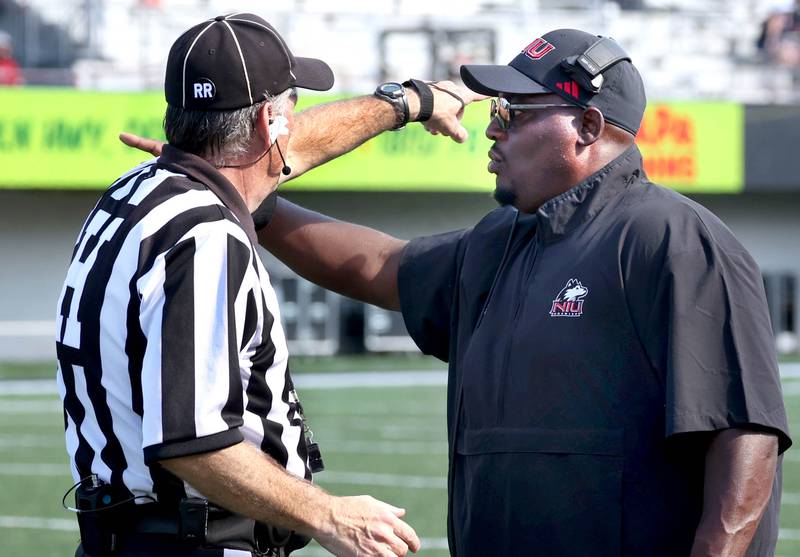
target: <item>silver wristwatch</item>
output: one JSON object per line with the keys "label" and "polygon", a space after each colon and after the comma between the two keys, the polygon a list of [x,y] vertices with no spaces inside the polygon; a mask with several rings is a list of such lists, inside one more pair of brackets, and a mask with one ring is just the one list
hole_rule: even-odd
{"label": "silver wristwatch", "polygon": [[394,130],[402,129],[408,123],[410,114],[408,102],[405,89],[400,83],[394,82],[386,82],[378,85],[374,93],[375,96],[391,104],[395,110],[396,120]]}

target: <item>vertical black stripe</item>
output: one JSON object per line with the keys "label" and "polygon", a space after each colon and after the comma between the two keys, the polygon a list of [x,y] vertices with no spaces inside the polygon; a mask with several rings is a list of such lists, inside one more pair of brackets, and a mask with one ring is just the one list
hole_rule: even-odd
{"label": "vertical black stripe", "polygon": [[244,350],[255,334],[257,328],[258,320],[257,306],[254,294],[252,290],[249,290],[247,296],[246,307],[245,311],[242,340],[240,346],[240,350]]}
{"label": "vertical black stripe", "polygon": [[67,286],[62,301],[59,314],[62,318],[59,340],[63,342],[69,314],[75,290],[72,286]]}
{"label": "vertical black stripe", "polygon": [[[264,389],[260,395],[264,400],[265,411],[262,418],[262,423],[264,430],[264,437],[261,444],[262,451],[273,457],[278,463],[285,467],[288,462],[288,451],[281,439],[284,428],[281,423],[265,419],[273,404],[273,397],[279,395],[271,391],[266,385],[266,379],[264,379]],[[261,301],[264,315],[262,333],[262,342],[258,348],[254,361],[260,361],[262,366],[269,359],[269,366],[264,370],[264,374],[273,364],[276,351],[271,335],[272,328],[275,322],[274,316],[270,313],[262,290]]]}
{"label": "vertical black stripe", "polygon": [[[163,442],[192,438],[196,436],[196,427],[194,414],[195,400],[195,352],[194,331],[195,327],[194,258],[196,251],[196,243],[193,236],[177,244],[165,257],[164,303],[161,336],[162,341],[161,354],[162,420]],[[200,299],[198,303],[208,303]]]}
{"label": "vertical black stripe", "polygon": [[[290,424],[298,426],[302,429],[296,448],[297,453],[305,464],[304,478],[311,481],[312,474],[308,464],[308,451],[303,424],[297,413],[296,409],[291,404],[286,416]],[[284,394],[285,400],[288,400],[288,394],[291,389],[295,389],[291,376],[289,364],[287,360],[285,375],[285,383]]]}
{"label": "vertical black stripe", "polygon": [[87,390],[99,428],[106,440],[105,446],[100,450],[100,456],[112,472],[110,483],[123,486],[122,473],[126,468],[127,464],[120,442],[113,430],[113,422],[105,390],[101,383],[103,372],[100,351],[101,330],[100,325],[100,314],[113,264],[119,251],[117,244],[121,244],[125,234],[119,231],[111,241],[104,243],[99,247],[96,262],[88,275],[83,287],[83,292],[78,310],[78,319],[81,323],[80,350],[85,362],[84,368]]}
{"label": "vertical black stripe", "polygon": [[141,380],[142,376],[144,355],[147,347],[147,340],[141,328],[139,317],[141,304],[136,287],[137,276],[135,273],[129,284],[129,301],[126,312],[126,331],[125,350],[128,360],[128,372],[131,390],[131,408],[138,416],[143,417],[144,413],[143,404],[143,392]]}
{"label": "vertical black stripe", "polygon": [[76,391],[73,364],[79,355],[73,350],[59,342],[56,347],[66,393],[64,399],[64,411],[68,413],[75,425],[78,444],[74,458],[79,477],[83,478],[91,474],[91,465],[96,453],[82,433],[81,428],[86,416],[85,410],[78,398]]}
{"label": "vertical black stripe", "polygon": [[227,400],[221,412],[222,418],[229,427],[240,427],[243,423],[244,401],[239,356],[239,342],[237,338],[237,319],[235,307],[235,302],[242,288],[245,275],[251,263],[252,253],[250,246],[245,244],[228,234],[227,243],[227,274],[226,278],[227,304],[229,376],[229,391]]}

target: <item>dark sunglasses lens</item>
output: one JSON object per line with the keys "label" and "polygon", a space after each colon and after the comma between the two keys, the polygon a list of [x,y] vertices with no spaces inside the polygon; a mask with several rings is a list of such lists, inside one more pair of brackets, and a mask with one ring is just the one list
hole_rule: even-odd
{"label": "dark sunglasses lens", "polygon": [[510,122],[510,111],[504,108],[503,99],[492,99],[490,106],[490,117],[496,120],[501,129],[508,129]]}

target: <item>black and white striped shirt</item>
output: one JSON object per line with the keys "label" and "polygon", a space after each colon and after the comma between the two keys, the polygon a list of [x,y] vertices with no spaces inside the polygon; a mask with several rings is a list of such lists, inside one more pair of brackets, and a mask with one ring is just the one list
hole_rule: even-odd
{"label": "black and white striped shirt", "polygon": [[158,466],[158,460],[216,450],[246,440],[262,449],[295,476],[310,478],[302,426],[293,397],[286,344],[275,293],[254,247],[257,243],[251,216],[232,184],[204,160],[165,145],[162,157],[138,166],[110,187],[90,214],[78,238],[58,305],[57,329],[58,385],[64,408],[66,443],[75,482],[93,472],[106,482],[127,487],[134,495],[148,495],[163,501],[199,493]]}

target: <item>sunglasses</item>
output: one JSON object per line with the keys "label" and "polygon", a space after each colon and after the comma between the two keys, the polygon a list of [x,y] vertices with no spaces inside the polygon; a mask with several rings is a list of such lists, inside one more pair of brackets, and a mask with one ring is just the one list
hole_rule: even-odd
{"label": "sunglasses", "polygon": [[543,109],[548,108],[563,107],[576,108],[575,105],[563,103],[561,104],[512,104],[505,98],[500,97],[496,99],[491,99],[490,110],[490,118],[496,120],[500,128],[504,130],[510,129],[515,111]]}

